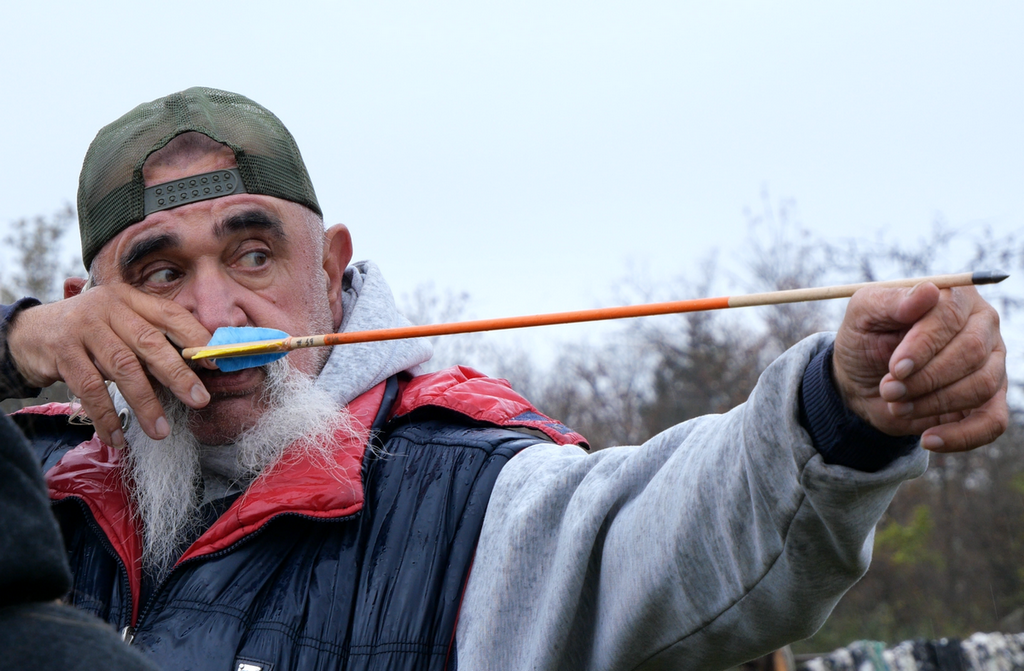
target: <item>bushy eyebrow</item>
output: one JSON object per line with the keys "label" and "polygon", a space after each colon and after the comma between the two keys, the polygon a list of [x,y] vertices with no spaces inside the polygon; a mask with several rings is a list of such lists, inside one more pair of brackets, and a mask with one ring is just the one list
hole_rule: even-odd
{"label": "bushy eyebrow", "polygon": [[255,209],[245,211],[232,215],[215,226],[214,233],[218,238],[223,238],[236,233],[256,229],[265,231],[278,240],[285,241],[286,237],[283,223],[277,218],[262,210]]}
{"label": "bushy eyebrow", "polygon": [[132,266],[147,256],[167,249],[179,247],[181,243],[180,237],[173,234],[163,234],[140,240],[131,245],[126,253],[119,262],[119,268],[122,278],[126,280],[131,270]]}
{"label": "bushy eyebrow", "polygon": [[[214,235],[221,239],[237,233],[255,229],[266,231],[276,240],[283,241],[287,239],[282,222],[277,218],[259,209],[252,209],[235,214],[214,226]],[[133,265],[150,255],[181,246],[181,238],[174,234],[163,234],[140,240],[131,245],[119,263],[119,268],[122,278],[127,280]]]}

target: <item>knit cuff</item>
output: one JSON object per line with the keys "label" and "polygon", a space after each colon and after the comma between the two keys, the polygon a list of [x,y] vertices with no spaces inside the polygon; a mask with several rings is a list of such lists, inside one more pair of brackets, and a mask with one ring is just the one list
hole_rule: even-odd
{"label": "knit cuff", "polygon": [[814,445],[826,463],[845,466],[865,472],[877,472],[900,457],[909,454],[919,443],[919,436],[890,436],[877,430],[845,406],[832,378],[834,344],[815,356],[805,369],[800,396],[800,421],[811,437]]}
{"label": "knit cuff", "polygon": [[17,369],[10,352],[7,342],[8,329],[16,316],[20,311],[42,304],[37,299],[26,297],[10,305],[0,305],[0,399],[17,398],[30,398],[36,396],[41,392],[41,388],[29,386]]}

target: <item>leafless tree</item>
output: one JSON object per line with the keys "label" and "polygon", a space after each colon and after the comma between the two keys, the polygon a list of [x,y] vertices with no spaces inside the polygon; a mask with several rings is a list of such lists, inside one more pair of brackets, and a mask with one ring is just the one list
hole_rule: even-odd
{"label": "leafless tree", "polygon": [[0,289],[0,302],[9,303],[21,296],[32,296],[43,302],[49,302],[61,298],[63,278],[74,275],[82,276],[84,272],[80,260],[66,261],[62,252],[62,240],[75,223],[77,214],[69,204],[50,215],[21,219],[11,223],[12,232],[4,238],[4,244],[16,254],[13,265],[15,272],[9,276],[0,278],[3,285]]}

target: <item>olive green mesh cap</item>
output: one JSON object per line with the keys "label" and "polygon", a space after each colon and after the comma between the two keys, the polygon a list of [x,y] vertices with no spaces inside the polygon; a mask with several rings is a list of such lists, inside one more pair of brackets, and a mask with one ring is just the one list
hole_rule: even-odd
{"label": "olive green mesh cap", "polygon": [[301,204],[322,215],[312,184],[294,139],[279,119],[268,110],[244,96],[220,90],[196,87],[139,106],[98,132],[84,159],[78,194],[78,212],[84,264],[88,267],[103,245],[123,230],[145,218],[143,166],[149,155],[180,134],[191,131],[199,132],[231,148],[234,152],[245,192],[276,197]]}

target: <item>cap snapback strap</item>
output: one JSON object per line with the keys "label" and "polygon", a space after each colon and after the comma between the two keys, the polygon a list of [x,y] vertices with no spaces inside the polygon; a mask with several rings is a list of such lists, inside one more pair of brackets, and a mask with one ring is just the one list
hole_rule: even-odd
{"label": "cap snapback strap", "polygon": [[247,192],[237,167],[198,174],[149,187],[144,190],[144,217],[151,213],[213,198]]}

